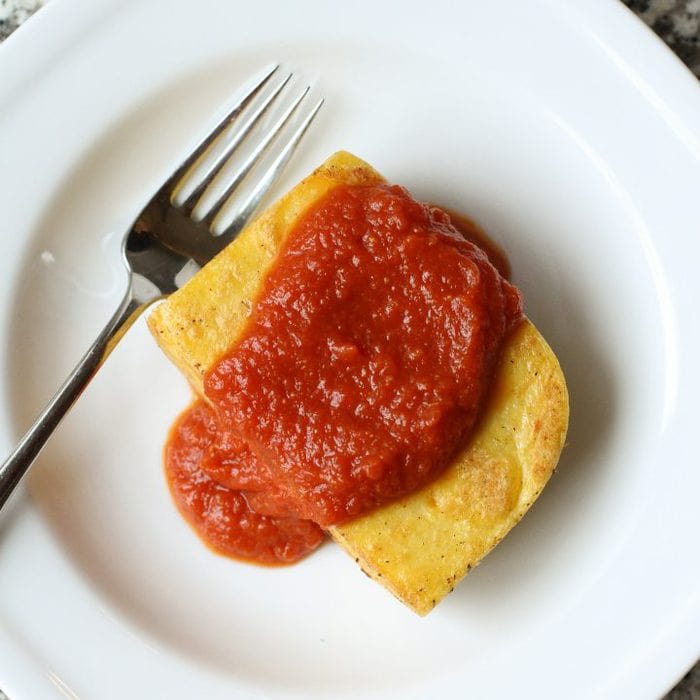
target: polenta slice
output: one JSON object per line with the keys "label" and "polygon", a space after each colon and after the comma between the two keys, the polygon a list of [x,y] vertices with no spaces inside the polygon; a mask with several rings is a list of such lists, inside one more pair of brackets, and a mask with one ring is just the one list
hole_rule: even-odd
{"label": "polenta slice", "polygon": [[[525,319],[506,341],[483,415],[469,442],[437,480],[416,493],[345,524],[330,528],[330,534],[358,561],[364,570],[417,612],[425,615],[516,523],[538,495],[554,469],[564,441],[568,419],[568,403],[564,378],[554,355],[531,323]],[[151,314],[148,323],[160,346],[190,381],[195,391],[203,396],[203,377],[241,336],[254,301],[279,251],[300,215],[338,184],[383,184],[383,178],[365,163],[345,152],[336,154],[243,231],[234,242]]]}

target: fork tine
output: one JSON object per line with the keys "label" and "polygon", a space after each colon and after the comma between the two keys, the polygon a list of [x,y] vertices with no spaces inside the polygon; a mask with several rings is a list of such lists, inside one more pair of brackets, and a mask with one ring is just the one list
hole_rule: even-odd
{"label": "fork tine", "polygon": [[236,214],[232,222],[228,225],[219,238],[224,240],[220,242],[224,244],[233,239],[248,221],[260,202],[284,168],[315,117],[325,101],[320,99],[308,115],[295,131],[259,180],[247,199]]}
{"label": "fork tine", "polygon": [[227,159],[240,144],[255,125],[268,110],[274,101],[291,78],[293,74],[289,73],[275,88],[246,120],[219,155],[209,165],[195,188],[188,196],[181,206],[186,215],[190,215],[200,197],[216,176]]}
{"label": "fork tine", "polygon": [[251,101],[260,91],[271,77],[279,69],[279,64],[274,64],[265,73],[240,99],[221,120],[214,129],[207,134],[185,160],[174,172],[166,182],[165,186],[171,190],[169,194],[171,200],[177,191],[183,176],[201,157],[214,141]]}
{"label": "fork tine", "polygon": [[278,135],[311,90],[309,85],[304,90],[285,111],[265,135],[238,170],[222,193],[201,219],[209,228],[225,203],[267,149],[274,137]]}

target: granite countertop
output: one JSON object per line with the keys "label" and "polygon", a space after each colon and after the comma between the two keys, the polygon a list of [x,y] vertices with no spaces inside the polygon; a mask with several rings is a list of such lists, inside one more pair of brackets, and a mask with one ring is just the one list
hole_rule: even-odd
{"label": "granite countertop", "polygon": [[[700,79],[700,0],[621,0],[657,33],[693,72]],[[48,0],[0,0],[0,41],[7,37],[24,21]],[[663,700],[700,700],[700,660],[667,696]],[[0,691],[0,700],[6,700],[6,696]]]}
{"label": "granite countertop", "polygon": [[700,0],[621,0],[652,28],[685,63],[698,78],[700,78]]}

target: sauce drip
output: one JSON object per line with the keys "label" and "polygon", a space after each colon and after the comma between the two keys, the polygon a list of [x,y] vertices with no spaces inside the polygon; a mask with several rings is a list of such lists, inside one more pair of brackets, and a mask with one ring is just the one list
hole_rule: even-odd
{"label": "sauce drip", "polygon": [[[217,425],[213,410],[203,400],[197,400],[181,414],[171,429],[165,451],[166,472],[171,492],[178,508],[206,544],[217,553],[262,564],[275,565],[295,562],[319,546],[324,538],[322,530],[313,522],[296,518],[276,518],[258,513],[251,508],[243,491],[223,485],[228,482],[218,471],[223,465],[216,463],[225,460],[218,444]],[[213,455],[215,462],[213,468],[211,461]],[[212,471],[205,469],[208,463]]]}

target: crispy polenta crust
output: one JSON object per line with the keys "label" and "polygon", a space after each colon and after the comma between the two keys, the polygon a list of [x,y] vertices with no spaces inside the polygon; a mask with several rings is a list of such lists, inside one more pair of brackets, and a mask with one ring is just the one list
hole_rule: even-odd
{"label": "crispy polenta crust", "polygon": [[[508,533],[535,500],[553,472],[563,446],[568,423],[568,394],[559,363],[544,339],[528,320],[524,320],[506,340],[483,415],[470,441],[438,479],[420,491],[351,522],[330,529],[331,536],[357,560],[362,569],[420,615],[426,614]],[[233,346],[243,329],[265,275],[299,216],[337,184],[379,184],[385,180],[367,164],[346,152],[338,152],[241,232],[237,239],[187,283],[152,312],[147,323],[163,351],[186,376],[196,392],[202,394],[204,374]]]}

